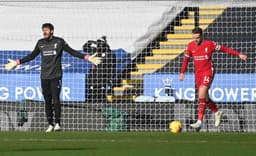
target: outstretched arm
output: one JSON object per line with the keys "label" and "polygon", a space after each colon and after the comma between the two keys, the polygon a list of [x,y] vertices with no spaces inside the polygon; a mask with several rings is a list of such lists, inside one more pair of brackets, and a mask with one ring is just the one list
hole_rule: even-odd
{"label": "outstretched arm", "polygon": [[91,56],[89,55],[85,55],[75,50],[70,47],[69,46],[64,40],[63,43],[64,41],[63,45],[63,49],[69,53],[73,56],[84,59],[91,62],[92,63],[96,65],[97,65],[101,63],[101,58],[95,56],[98,54],[96,52],[95,54]]}
{"label": "outstretched arm", "polygon": [[87,57],[87,55],[85,55],[73,49],[66,43],[65,42],[64,40],[63,48],[64,50],[73,56],[76,57],[88,60]]}
{"label": "outstretched arm", "polygon": [[233,55],[238,56],[240,59],[245,60],[247,59],[247,56],[238,52],[235,50],[231,48],[220,45],[219,45],[215,43],[215,50],[217,50]]}
{"label": "outstretched arm", "polygon": [[40,53],[40,51],[38,47],[38,45],[37,43],[34,49],[31,54],[28,55],[19,60],[16,60],[17,64],[20,64],[31,61],[32,60]]}
{"label": "outstretched arm", "polygon": [[28,55],[19,60],[15,60],[17,61],[10,59],[8,59],[9,63],[5,65],[5,69],[7,70],[11,70],[12,69],[18,65],[23,63],[28,62],[34,59],[40,52],[38,46],[38,45],[37,43],[34,49],[31,54]]}

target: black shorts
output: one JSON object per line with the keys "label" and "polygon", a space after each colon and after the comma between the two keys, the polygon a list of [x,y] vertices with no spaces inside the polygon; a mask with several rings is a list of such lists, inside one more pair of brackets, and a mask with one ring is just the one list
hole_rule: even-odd
{"label": "black shorts", "polygon": [[44,98],[49,97],[50,97],[55,100],[59,100],[59,98],[61,90],[62,82],[62,78],[60,77],[61,78],[47,79],[41,79],[41,82],[42,92],[44,96]]}

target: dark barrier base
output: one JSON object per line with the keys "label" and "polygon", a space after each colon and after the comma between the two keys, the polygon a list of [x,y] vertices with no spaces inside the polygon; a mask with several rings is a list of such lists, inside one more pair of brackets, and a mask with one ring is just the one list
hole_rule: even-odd
{"label": "dark barrier base", "polygon": [[[107,125],[106,114],[104,117],[104,111],[106,108],[115,110],[119,110],[125,113],[124,117],[122,119],[125,124],[125,131],[168,131],[169,123],[174,120],[180,120],[183,124],[183,131],[195,131],[188,126],[190,124],[196,121],[196,115],[197,105],[192,102],[184,101],[178,101],[174,103],[107,103],[103,104],[89,103],[62,103],[62,126],[64,131],[101,131],[106,130]],[[0,131],[44,131],[48,125],[46,121],[44,110],[44,103],[33,101],[26,101],[23,106],[19,103],[5,102],[0,102],[0,114],[1,118]],[[256,105],[247,103],[245,104],[218,104],[219,108],[224,111],[223,124],[218,128],[214,127],[214,116],[210,111],[206,111],[205,119],[201,131],[208,131],[212,132],[216,131],[233,132],[256,132],[256,119],[253,114],[256,114]],[[117,119],[112,117],[112,120],[118,123]]]}

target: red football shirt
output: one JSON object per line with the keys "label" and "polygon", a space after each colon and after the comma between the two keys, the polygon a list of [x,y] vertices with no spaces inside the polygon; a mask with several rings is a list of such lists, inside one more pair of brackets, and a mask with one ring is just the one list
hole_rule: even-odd
{"label": "red football shirt", "polygon": [[192,57],[194,62],[195,74],[199,74],[207,72],[214,72],[214,70],[212,62],[212,55],[215,50],[225,52],[239,57],[240,53],[232,49],[218,44],[210,40],[205,40],[199,45],[197,45],[196,42],[193,41],[188,44],[185,56],[183,62],[181,70],[181,73],[184,73],[186,71],[187,67],[190,57]]}

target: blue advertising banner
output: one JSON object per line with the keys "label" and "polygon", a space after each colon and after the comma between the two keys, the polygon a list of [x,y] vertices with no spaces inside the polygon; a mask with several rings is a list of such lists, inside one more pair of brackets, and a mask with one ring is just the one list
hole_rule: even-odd
{"label": "blue advertising banner", "polygon": [[[213,101],[220,102],[256,102],[256,74],[216,74],[209,93]],[[192,101],[195,100],[195,81],[194,74],[186,73],[184,81],[178,81],[178,74],[148,74],[144,75],[144,96],[152,96],[156,97],[165,95],[165,90],[166,86],[170,85],[175,91],[175,95],[177,99],[184,99]]]}
{"label": "blue advertising banner", "polygon": [[[18,101],[26,99],[30,100],[34,100],[43,101],[44,99],[41,90],[41,82],[40,75],[38,74],[0,74],[1,79],[0,84],[0,101]],[[62,85],[62,89],[60,99],[63,101],[85,101],[85,76],[84,74],[74,73],[64,73],[63,78]]]}
{"label": "blue advertising banner", "polygon": [[[14,60],[19,59],[31,53],[31,51],[0,51],[0,101],[16,101],[26,99],[44,101],[41,91],[40,70],[41,58],[40,54],[33,60],[29,62],[19,65],[11,71],[6,71],[3,66],[7,63],[9,58]],[[63,52],[62,59],[63,79],[63,83],[61,95],[61,101],[85,101],[86,96],[85,91],[86,91],[85,86],[85,80],[88,73],[92,65],[91,63],[82,59],[71,56],[68,52]]]}
{"label": "blue advertising banner", "polygon": [[[44,100],[41,92],[40,71],[41,58],[40,54],[34,59],[29,62],[19,65],[10,71],[6,71],[3,66],[8,63],[8,59],[16,60],[21,58],[31,53],[31,51],[8,50],[6,51],[0,51],[0,101],[16,101],[25,99],[36,100]],[[86,85],[85,81],[89,72],[92,67],[91,63],[82,59],[71,56],[70,54],[64,51],[62,57],[63,81],[61,96],[62,101],[85,101],[86,97]],[[112,51],[116,55],[117,63],[117,72],[121,73],[124,68],[125,70],[130,61],[130,54],[122,49],[117,49]],[[80,51],[82,53],[86,52]]]}

